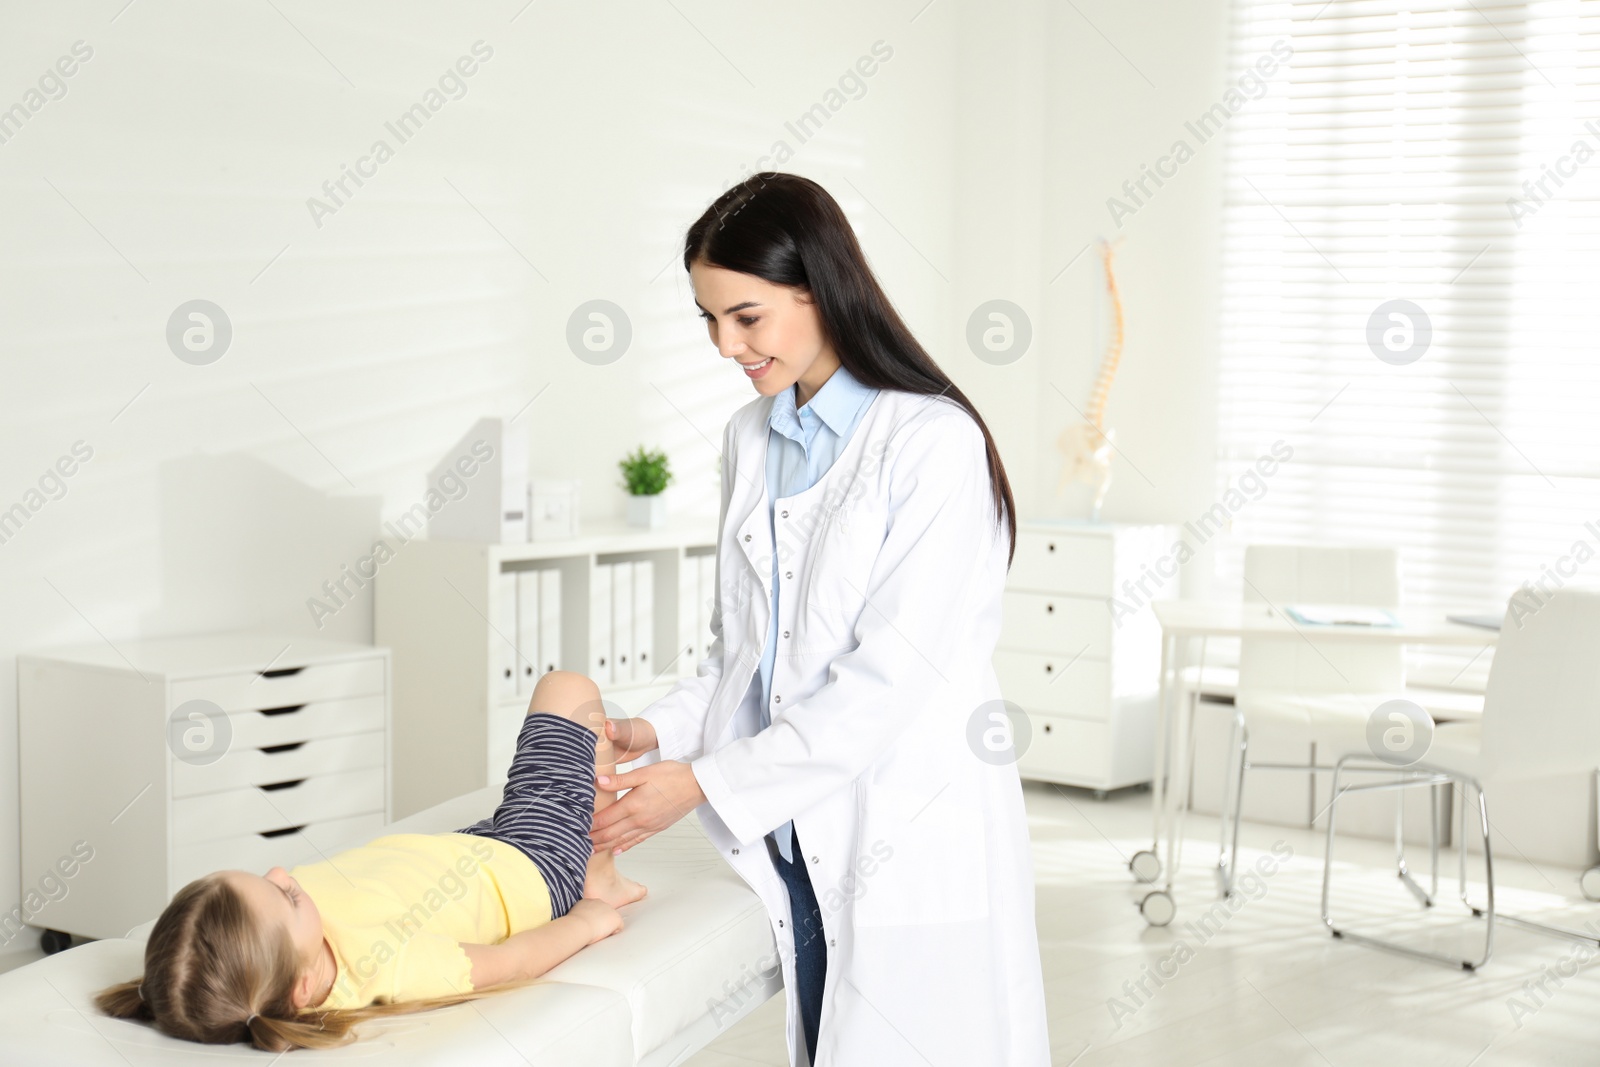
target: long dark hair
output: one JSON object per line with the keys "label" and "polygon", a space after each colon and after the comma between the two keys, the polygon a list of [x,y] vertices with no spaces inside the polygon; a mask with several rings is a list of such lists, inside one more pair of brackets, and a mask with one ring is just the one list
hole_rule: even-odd
{"label": "long dark hair", "polygon": [[996,524],[1003,518],[1009,527],[1008,569],[1015,550],[1016,526],[1013,495],[994,438],[973,404],[937,365],[900,318],[869,267],[850,224],[834,198],[817,183],[792,173],[759,172],[721,194],[687,231],[683,261],[687,271],[696,261],[805,291],[816,304],[824,336],[850,373],[868,387],[947,397],[967,410],[985,438]]}

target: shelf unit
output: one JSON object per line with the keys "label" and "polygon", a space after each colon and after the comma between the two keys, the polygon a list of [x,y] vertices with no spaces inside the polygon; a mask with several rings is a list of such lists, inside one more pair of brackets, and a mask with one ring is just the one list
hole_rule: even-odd
{"label": "shelf unit", "polygon": [[375,579],[375,639],[393,653],[394,817],[400,818],[460,794],[505,780],[531,686],[506,687],[508,661],[522,680],[531,681],[516,632],[507,632],[506,620],[515,616],[502,575],[550,569],[560,574],[560,651],[558,663],[539,663],[537,674],[554,667],[594,676],[598,649],[592,635],[590,600],[595,568],[605,564],[646,560],[653,564],[649,634],[657,662],[648,681],[601,685],[602,696],[620,714],[635,714],[666,693],[681,677],[690,676],[709,647],[709,588],[700,591],[698,558],[715,554],[715,520],[680,520],[652,530],[615,522],[587,522],[583,535],[563,541],[502,544],[419,539],[401,546]]}

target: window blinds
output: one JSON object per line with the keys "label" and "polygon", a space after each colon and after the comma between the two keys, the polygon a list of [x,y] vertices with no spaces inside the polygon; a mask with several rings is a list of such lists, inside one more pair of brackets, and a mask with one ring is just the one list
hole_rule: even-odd
{"label": "window blinds", "polygon": [[1219,592],[1238,592],[1244,543],[1281,541],[1385,543],[1401,548],[1406,602],[1412,605],[1498,607],[1525,585],[1531,595],[1599,572],[1600,472],[1600,0],[1533,2],[1353,0],[1236,0],[1233,63],[1241,70],[1286,41],[1294,55],[1229,120],[1225,187],[1219,397],[1219,495],[1277,440],[1287,442],[1295,454],[1233,519],[1232,535],[1218,551]]}

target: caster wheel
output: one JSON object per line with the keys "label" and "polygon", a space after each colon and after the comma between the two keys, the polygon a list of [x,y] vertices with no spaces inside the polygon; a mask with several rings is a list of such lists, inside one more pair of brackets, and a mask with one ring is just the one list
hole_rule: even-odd
{"label": "caster wheel", "polygon": [[1155,890],[1148,894],[1140,901],[1139,910],[1149,925],[1159,927],[1169,925],[1175,916],[1176,906],[1170,894],[1162,890]]}
{"label": "caster wheel", "polygon": [[1129,863],[1129,868],[1137,880],[1147,884],[1153,883],[1161,876],[1162,866],[1160,859],[1152,850],[1140,850],[1134,854]]}
{"label": "caster wheel", "polygon": [[1579,883],[1581,891],[1586,900],[1593,902],[1600,902],[1600,865],[1586,870],[1581,874]]}
{"label": "caster wheel", "polygon": [[40,939],[41,948],[46,955],[53,955],[71,947],[72,935],[61,931],[49,929],[42,932]]}

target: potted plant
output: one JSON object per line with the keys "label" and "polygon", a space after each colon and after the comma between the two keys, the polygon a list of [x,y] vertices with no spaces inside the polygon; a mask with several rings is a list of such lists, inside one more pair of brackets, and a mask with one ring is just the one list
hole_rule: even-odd
{"label": "potted plant", "polygon": [[665,451],[647,451],[641,446],[618,462],[624,478],[623,486],[630,494],[627,507],[627,520],[629,524],[649,528],[661,527],[666,519],[664,501],[660,495],[673,478]]}

